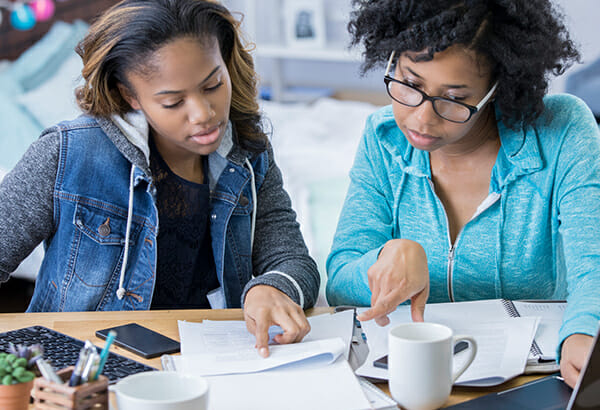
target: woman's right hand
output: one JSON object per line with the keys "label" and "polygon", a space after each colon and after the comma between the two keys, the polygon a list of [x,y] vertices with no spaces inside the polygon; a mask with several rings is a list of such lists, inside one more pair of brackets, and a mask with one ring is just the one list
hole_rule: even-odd
{"label": "woman's right hand", "polygon": [[394,239],[387,242],[382,249],[377,260],[368,271],[369,287],[372,293],[370,309],[357,316],[357,320],[364,321],[374,319],[379,326],[386,326],[389,322],[387,315],[395,310],[397,306],[407,300],[411,298],[411,313],[413,321],[423,321],[425,307],[429,293],[429,275],[425,251],[417,242],[405,239]]}

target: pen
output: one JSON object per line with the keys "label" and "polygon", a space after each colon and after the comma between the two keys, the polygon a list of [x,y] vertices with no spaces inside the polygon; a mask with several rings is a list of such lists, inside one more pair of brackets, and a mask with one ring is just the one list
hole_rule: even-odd
{"label": "pen", "polygon": [[99,356],[95,348],[89,355],[86,364],[82,373],[81,378],[80,384],[83,384],[93,380],[93,377],[98,366],[99,360]]}
{"label": "pen", "polygon": [[111,345],[116,337],[117,333],[112,329],[108,334],[104,347],[100,354],[100,359],[97,370],[92,380],[96,380],[103,370],[104,366],[109,354],[109,349]]}
{"label": "pen", "polygon": [[60,384],[64,383],[62,379],[55,373],[53,369],[49,364],[49,363],[42,358],[36,360],[36,364],[42,375],[45,379],[53,383]]}
{"label": "pen", "polygon": [[94,347],[92,343],[88,340],[86,340],[84,346],[80,351],[79,357],[76,363],[75,367],[71,376],[69,380],[69,386],[76,386],[80,384],[82,374],[84,369],[87,362],[88,357]]}

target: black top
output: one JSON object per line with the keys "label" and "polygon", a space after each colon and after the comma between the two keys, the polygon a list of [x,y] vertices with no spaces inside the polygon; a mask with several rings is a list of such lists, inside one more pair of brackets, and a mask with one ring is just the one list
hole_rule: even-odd
{"label": "black top", "polygon": [[209,216],[210,194],[208,182],[207,157],[203,157],[204,183],[199,184],[188,181],[173,173],[156,148],[152,138],[150,138],[150,167],[157,190],[156,204],[158,209],[159,229],[157,240],[157,276],[151,305],[151,309],[190,309],[211,308],[206,296],[209,291],[219,287],[212,251]]}

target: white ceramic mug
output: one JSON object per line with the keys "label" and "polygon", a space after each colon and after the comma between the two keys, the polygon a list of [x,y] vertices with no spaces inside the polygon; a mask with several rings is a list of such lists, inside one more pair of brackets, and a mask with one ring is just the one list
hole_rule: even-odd
{"label": "white ceramic mug", "polygon": [[208,410],[208,382],[202,377],[184,374],[172,371],[151,371],[129,375],[109,388],[116,393],[117,404],[119,410]]}
{"label": "white ceramic mug", "polygon": [[[389,386],[392,397],[403,407],[410,410],[427,410],[441,407],[446,401],[456,380],[468,367],[474,359],[477,351],[476,341],[471,336],[453,336],[453,331],[448,327],[440,324],[420,322],[414,322],[398,325],[390,329],[388,336],[388,358]],[[453,371],[454,345],[460,341],[469,341],[469,357],[459,369]]]}

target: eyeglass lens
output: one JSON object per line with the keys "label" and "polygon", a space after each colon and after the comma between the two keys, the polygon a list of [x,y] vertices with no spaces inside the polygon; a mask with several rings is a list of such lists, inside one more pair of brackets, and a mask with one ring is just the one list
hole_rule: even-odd
{"label": "eyeglass lens", "polygon": [[[435,112],[444,119],[457,122],[463,122],[468,120],[471,114],[468,108],[460,104],[444,99],[434,98],[432,101]],[[397,101],[405,105],[413,107],[419,106],[424,100],[425,96],[418,91],[402,83],[394,81],[390,81],[387,87],[389,95]]]}

